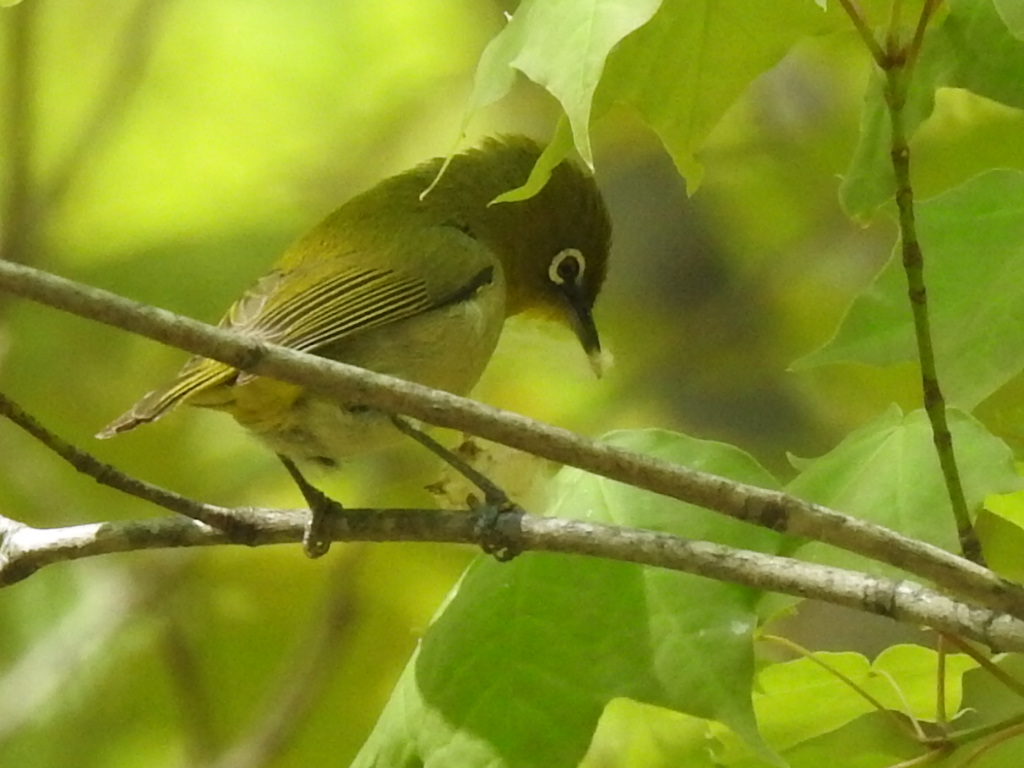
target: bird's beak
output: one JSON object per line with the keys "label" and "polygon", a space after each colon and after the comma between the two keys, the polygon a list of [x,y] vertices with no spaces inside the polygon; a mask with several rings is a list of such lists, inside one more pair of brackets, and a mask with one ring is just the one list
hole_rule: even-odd
{"label": "bird's beak", "polygon": [[606,366],[606,356],[602,351],[598,332],[592,314],[580,285],[574,282],[567,282],[559,287],[566,298],[570,308],[570,321],[578,339],[587,355],[591,367],[597,377],[601,377]]}

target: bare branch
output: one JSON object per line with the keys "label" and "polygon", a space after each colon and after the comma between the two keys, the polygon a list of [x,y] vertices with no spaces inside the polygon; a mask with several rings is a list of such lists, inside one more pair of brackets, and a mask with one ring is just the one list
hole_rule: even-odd
{"label": "bare branch", "polygon": [[208,524],[229,533],[236,542],[242,540],[246,531],[246,519],[238,517],[235,511],[213,505],[198,502],[129,476],[114,467],[99,460],[65,441],[45,428],[9,398],[0,392],[0,414],[13,422],[66,461],[78,471],[91,477],[99,483],[142,499],[169,510]]}
{"label": "bare branch", "polygon": [[[816,599],[971,638],[999,650],[1024,650],[1024,621],[991,610],[965,604],[914,583],[874,577],[851,571],[651,531],[517,513],[502,513],[496,523],[497,533],[521,550],[557,552],[606,558],[670,569],[809,599]],[[201,546],[229,543],[227,535],[204,524],[182,517],[95,524],[52,529],[34,529],[0,517],[0,585],[22,578],[46,564],[101,554],[162,547]],[[478,514],[433,510],[346,510],[330,519],[330,538],[335,541],[425,541],[478,544],[482,532]],[[301,542],[308,513],[297,510],[243,510],[263,522],[253,530],[252,545]]]}
{"label": "bare branch", "polygon": [[[332,397],[394,413],[403,413],[435,425],[461,430],[555,461],[792,535],[821,541],[892,565],[933,582],[952,593],[994,609],[1024,616],[1024,588],[980,566],[939,548],[885,528],[776,491],[762,489],[591,440],[571,432],[451,394],[282,347],[261,343],[233,332],[216,328],[21,265],[0,262],[0,290],[143,335],[173,346],[222,361],[246,371],[303,385]],[[198,528],[187,528],[181,535],[194,535]]]}

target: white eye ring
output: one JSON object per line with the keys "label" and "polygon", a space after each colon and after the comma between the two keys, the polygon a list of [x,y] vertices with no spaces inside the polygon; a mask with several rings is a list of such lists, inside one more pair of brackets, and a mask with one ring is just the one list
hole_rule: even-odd
{"label": "white eye ring", "polygon": [[[583,255],[578,249],[568,248],[559,252],[552,260],[548,272],[549,278],[555,285],[564,285],[568,279],[577,283],[585,272],[586,261]],[[564,270],[574,268],[570,265],[575,265],[576,274],[565,274]]]}

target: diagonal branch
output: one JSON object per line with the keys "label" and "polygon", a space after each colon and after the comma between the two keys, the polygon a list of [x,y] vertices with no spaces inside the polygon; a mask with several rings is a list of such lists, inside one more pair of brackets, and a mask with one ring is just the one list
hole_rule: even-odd
{"label": "diagonal branch", "polygon": [[[536,550],[592,556],[672,569],[770,591],[821,600],[901,620],[929,625],[941,632],[954,632],[998,648],[1024,648],[1024,621],[989,609],[966,605],[912,583],[872,577],[865,574],[651,531],[554,518],[539,518],[516,510],[496,516],[486,507],[472,511],[341,509],[326,520],[325,536],[332,541],[426,541],[484,544],[484,538],[499,537],[512,551]],[[0,516],[0,586],[14,583],[48,564],[108,553],[153,548],[238,543],[239,537],[221,528],[182,516],[140,521],[102,523],[54,529],[36,529]],[[215,509],[224,519],[245,521],[245,543],[251,546],[298,541],[305,535],[307,514],[304,510]],[[173,496],[173,507],[206,506],[142,483],[141,489],[127,485],[125,490],[161,503]],[[0,404],[18,423],[49,444],[58,440],[2,398]],[[117,488],[123,485],[114,469],[97,478]],[[276,750],[277,740],[261,745],[251,757]],[[81,461],[77,466],[88,473],[95,467]],[[76,457],[67,450],[58,451],[70,460]]]}
{"label": "diagonal branch", "polygon": [[1024,618],[1024,588],[980,566],[939,548],[876,525],[777,491],[762,489],[594,441],[574,433],[454,395],[279,346],[262,343],[233,332],[214,327],[25,266],[0,262],[0,290],[133,332],[200,355],[210,357],[249,372],[303,385],[326,395],[393,413],[403,413],[435,425],[465,431],[542,457],[779,531],[824,542],[895,566],[934,583],[953,594]]}

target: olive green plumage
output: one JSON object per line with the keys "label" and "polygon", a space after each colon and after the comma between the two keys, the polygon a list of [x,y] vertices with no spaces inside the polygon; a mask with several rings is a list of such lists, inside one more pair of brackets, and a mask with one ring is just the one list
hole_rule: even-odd
{"label": "olive green plumage", "polygon": [[[561,163],[540,193],[526,201],[488,205],[496,196],[525,182],[541,151],[533,141],[519,136],[487,140],[482,146],[454,157],[434,189],[422,196],[441,168],[441,157],[386,180],[347,202],[286,251],[275,265],[228,310],[220,325],[272,342],[460,394],[472,389],[492,353],[505,318],[528,310],[572,327],[592,360],[601,352],[590,312],[605,277],[611,227],[601,196],[591,177],[573,163]],[[346,455],[364,452],[398,434],[381,414],[314,397],[298,386],[243,374],[224,363],[193,357],[168,386],[150,393],[99,434],[105,438],[157,419],[181,403],[225,410],[280,454],[291,459],[332,465]]]}

